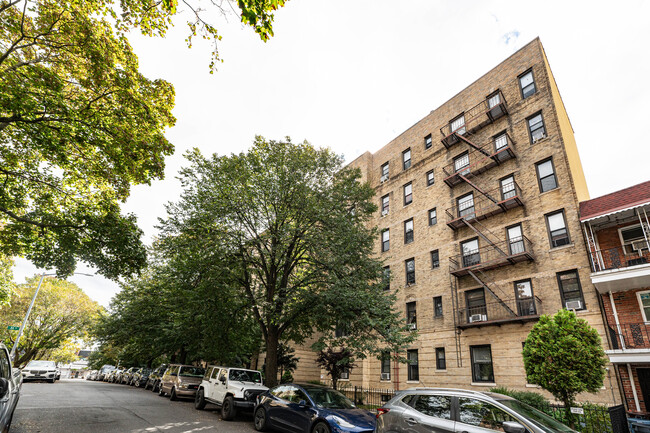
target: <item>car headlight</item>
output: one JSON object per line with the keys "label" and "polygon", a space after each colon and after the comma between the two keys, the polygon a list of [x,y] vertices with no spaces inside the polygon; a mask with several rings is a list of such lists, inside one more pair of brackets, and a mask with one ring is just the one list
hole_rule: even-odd
{"label": "car headlight", "polygon": [[342,418],[335,415],[334,414],[331,418],[335,423],[344,428],[354,428],[355,426]]}
{"label": "car headlight", "polygon": [[249,390],[245,390],[243,395],[245,400],[249,400],[250,396],[251,396],[251,392]]}
{"label": "car headlight", "polygon": [[179,383],[179,388],[181,388],[185,389],[189,386],[188,385],[183,383]]}

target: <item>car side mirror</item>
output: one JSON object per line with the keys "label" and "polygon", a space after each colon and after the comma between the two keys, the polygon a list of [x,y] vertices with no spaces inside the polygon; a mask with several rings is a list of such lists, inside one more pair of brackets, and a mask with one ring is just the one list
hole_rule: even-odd
{"label": "car side mirror", "polygon": [[9,391],[10,386],[9,381],[5,378],[0,378],[0,399],[4,398],[7,394]]}
{"label": "car side mirror", "polygon": [[308,403],[304,400],[300,400],[298,404],[299,406],[299,407],[303,408],[308,406]]}
{"label": "car side mirror", "polygon": [[508,421],[503,423],[503,429],[505,433],[524,433],[526,432],[526,428],[522,425],[520,423],[511,421]]}
{"label": "car side mirror", "polygon": [[220,379],[219,379],[222,384],[225,384],[226,382],[226,378],[224,377],[220,377]]}

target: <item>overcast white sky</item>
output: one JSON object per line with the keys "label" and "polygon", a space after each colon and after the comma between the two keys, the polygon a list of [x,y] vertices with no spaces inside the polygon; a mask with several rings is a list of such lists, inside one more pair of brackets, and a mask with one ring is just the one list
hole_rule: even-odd
{"label": "overcast white sky", "polygon": [[[250,146],[256,133],[275,140],[289,135],[295,141],[307,140],[318,146],[329,146],[350,161],[367,150],[375,151],[537,36],[541,38],[574,129],[591,197],[596,197],[650,179],[650,149],[647,131],[643,130],[650,120],[650,24],[650,2],[551,1],[317,0],[291,0],[276,15],[273,38],[264,44],[251,29],[242,27],[236,16],[218,20],[223,39],[218,46],[224,62],[213,76],[208,73],[209,45],[196,44],[191,50],[185,47],[186,28],[181,23],[164,39],[154,39],[133,35],[131,40],[145,76],[169,80],[176,89],[176,125],[166,135],[176,146],[175,155],[167,159],[166,179],[151,186],[136,186],[123,210],[137,214],[148,244],[155,233],[156,218],[164,216],[164,203],[177,199],[181,190],[175,175],[184,162],[183,153],[196,146],[205,154],[241,152]],[[92,298],[107,306],[118,285],[101,277],[72,277]],[[17,260],[15,279],[20,282],[37,270],[26,260]]]}

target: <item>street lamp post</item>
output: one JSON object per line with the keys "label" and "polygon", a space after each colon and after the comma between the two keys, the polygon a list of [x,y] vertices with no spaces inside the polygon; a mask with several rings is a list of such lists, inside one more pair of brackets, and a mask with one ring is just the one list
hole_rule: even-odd
{"label": "street lamp post", "polygon": [[[33,296],[29,307],[22,323],[10,354],[11,361],[13,363],[18,344],[23,332],[33,307],[39,291],[45,276],[51,276],[56,274],[47,274],[43,272],[36,290]],[[73,273],[79,275],[94,276],[90,274],[80,273]]]}

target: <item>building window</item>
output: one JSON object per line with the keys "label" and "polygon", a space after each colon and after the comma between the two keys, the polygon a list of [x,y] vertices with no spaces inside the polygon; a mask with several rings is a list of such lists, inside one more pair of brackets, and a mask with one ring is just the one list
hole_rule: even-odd
{"label": "building window", "polygon": [[644,291],[640,292],[637,292],[637,296],[640,308],[645,323],[646,322],[650,321],[650,291]]}
{"label": "building window", "polygon": [[436,208],[432,208],[434,209],[430,209],[428,213],[429,217],[429,225],[431,226],[437,224],[437,213]]}
{"label": "building window", "polygon": [[465,125],[465,121],[464,114],[463,114],[451,121],[450,123],[451,133],[455,132],[459,134],[465,134],[466,130]]}
{"label": "building window", "polygon": [[409,329],[417,329],[416,306],[416,302],[409,302],[407,303],[406,304],[406,312],[407,324],[409,325]]}
{"label": "building window", "polygon": [[408,184],[404,185],[403,189],[404,193],[404,205],[407,205],[411,203],[413,199],[412,196],[412,183],[409,182]]}
{"label": "building window", "polygon": [[585,304],[577,269],[568,271],[557,273],[558,285],[560,290],[564,308],[572,310],[581,310],[585,308]]}
{"label": "building window", "polygon": [[432,169],[426,173],[426,180],[427,186],[429,186],[433,185],[435,181],[434,176],[434,170]]}
{"label": "building window", "polygon": [[415,267],[414,258],[410,258],[412,259],[408,259],[405,261],[406,277],[406,284],[408,285],[415,284]]}
{"label": "building window", "polygon": [[508,141],[506,133],[502,133],[494,138],[495,153],[502,149],[508,146]]}
{"label": "building window", "polygon": [[414,238],[414,231],[413,220],[412,218],[404,222],[404,243],[407,244],[413,242]]}
{"label": "building window", "polygon": [[485,297],[485,293],[483,288],[477,288],[479,289],[470,290],[465,292],[467,316],[467,323],[483,322],[488,320],[487,311],[487,307]]}
{"label": "building window", "polygon": [[411,150],[410,148],[404,151],[403,152],[403,169],[405,170],[411,167]]}
{"label": "building window", "polygon": [[454,165],[454,172],[464,175],[470,172],[469,168],[470,163],[468,151],[462,154],[455,157],[453,161]]}
{"label": "building window", "polygon": [[431,133],[424,138],[425,149],[428,149],[432,147],[432,138]]}
{"label": "building window", "polygon": [[432,269],[440,268],[438,267],[440,266],[439,259],[439,254],[438,250],[435,250],[431,251],[431,257]]}
{"label": "building window", "polygon": [[391,275],[390,270],[390,266],[385,266],[383,269],[383,273],[382,280],[383,278],[384,291],[386,291],[390,290],[390,281]]}
{"label": "building window", "polygon": [[419,381],[418,357],[418,349],[412,350],[407,350],[408,370],[408,375],[407,380],[412,381]]}
{"label": "building window", "polygon": [[514,255],[519,254],[525,252],[525,246],[523,238],[522,229],[521,224],[517,224],[506,229],[507,238],[508,242],[508,247],[510,255]]}
{"label": "building window", "polygon": [[484,382],[493,383],[494,381],[493,367],[491,353],[491,349],[490,345],[482,345],[478,346],[470,346],[472,366],[472,380],[475,382]]}
{"label": "building window", "polygon": [[381,215],[384,216],[388,214],[389,212],[389,193],[381,198]]}
{"label": "building window", "polygon": [[337,325],[335,329],[335,337],[338,338],[346,337],[348,335],[347,328],[345,325]]}
{"label": "building window", "polygon": [[536,92],[536,88],[533,75],[532,70],[529,70],[519,77],[519,81],[522,95],[522,99],[526,99],[528,97],[532,95]]}
{"label": "building window", "polygon": [[470,219],[474,218],[475,214],[475,208],[474,204],[473,193],[469,193],[457,199],[458,217],[465,217],[466,219]]}
{"label": "building window", "polygon": [[510,175],[500,180],[502,200],[506,200],[516,196],[517,194],[515,185],[514,176]]}
{"label": "building window", "polygon": [[637,224],[618,229],[620,240],[626,254],[635,254],[639,256],[638,258],[632,258],[627,261],[628,266],[645,263],[644,259],[642,256],[642,250],[648,248],[648,247],[643,230],[640,224]]}
{"label": "building window", "polygon": [[536,166],[540,191],[541,193],[555,189],[558,186],[553,164],[551,158],[536,164]]}
{"label": "building window", "polygon": [[390,370],[391,366],[390,359],[390,352],[388,351],[383,351],[381,355],[381,380],[390,380]]}
{"label": "building window", "polygon": [[390,247],[389,234],[389,229],[385,229],[382,233],[382,252],[384,252],[388,251]]}
{"label": "building window", "polygon": [[445,370],[446,368],[446,362],[445,351],[444,347],[439,347],[441,348],[436,348],[436,369],[439,370]]}
{"label": "building window", "polygon": [[478,239],[473,239],[461,243],[462,261],[464,267],[468,267],[476,265],[480,263],[480,256]]}
{"label": "building window", "polygon": [[534,300],[531,280],[522,280],[514,283],[516,300],[518,313],[519,316],[528,316],[537,314],[536,310],[536,306]]}
{"label": "building window", "polygon": [[546,137],[546,131],[541,112],[527,119],[530,136],[531,140],[533,144],[538,141]]}
{"label": "building window", "polygon": [[568,245],[570,242],[569,234],[567,229],[564,215],[564,211],[559,211],[554,213],[546,215],[546,217],[550,240],[552,248]]}
{"label": "building window", "polygon": [[340,375],[340,380],[349,380],[350,371],[349,367],[343,367],[343,368]]}
{"label": "building window", "polygon": [[437,296],[433,298],[434,313],[434,317],[442,317],[443,315],[442,296]]}
{"label": "building window", "polygon": [[388,180],[389,176],[389,163],[387,162],[381,166],[381,182]]}
{"label": "building window", "polygon": [[488,105],[490,109],[500,104],[501,102],[501,98],[500,91],[499,93],[498,91],[487,97]]}

